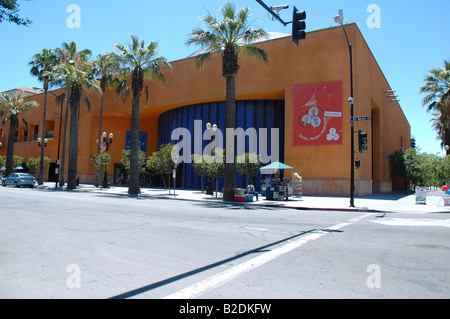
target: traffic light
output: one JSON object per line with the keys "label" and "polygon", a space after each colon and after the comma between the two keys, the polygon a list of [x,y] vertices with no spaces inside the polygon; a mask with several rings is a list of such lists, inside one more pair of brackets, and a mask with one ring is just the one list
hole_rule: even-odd
{"label": "traffic light", "polygon": [[367,133],[362,131],[363,130],[359,130],[358,132],[359,150],[360,153],[363,153],[363,151],[367,151],[368,149],[368,135]]}
{"label": "traffic light", "polygon": [[358,169],[360,168],[361,164],[361,163],[360,159],[355,159],[355,168]]}
{"label": "traffic light", "polygon": [[306,26],[306,22],[304,21],[306,18],[306,12],[304,11],[298,11],[296,7],[294,6],[293,14],[292,29],[292,39],[294,43],[298,46],[299,44],[299,40],[302,40],[306,38],[306,31],[305,33]]}

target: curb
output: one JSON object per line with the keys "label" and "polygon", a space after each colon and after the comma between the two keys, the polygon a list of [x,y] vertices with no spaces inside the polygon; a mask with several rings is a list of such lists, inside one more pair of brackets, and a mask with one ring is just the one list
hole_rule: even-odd
{"label": "curb", "polygon": [[[69,190],[64,188],[55,188],[54,186],[46,185],[37,185],[33,188],[40,191],[53,192],[67,192],[71,193],[75,192],[84,193],[91,193],[105,195],[109,195],[132,198],[136,198],[140,197],[145,198],[163,199],[182,200],[200,202],[212,204],[221,204],[237,206],[258,206],[270,208],[274,208],[289,209],[303,211],[325,211],[348,212],[383,213],[392,213],[396,212],[395,210],[377,209],[366,207],[319,207],[286,205],[278,204],[274,202],[264,203],[263,201],[251,202],[245,202],[223,201],[221,199],[211,198],[194,198],[178,197],[171,194],[150,194],[130,195],[126,193],[117,192],[113,191],[109,191],[100,187],[97,188],[91,185],[86,185],[73,190]],[[449,209],[440,211],[434,211],[428,213],[450,213]]]}
{"label": "curb", "polygon": [[304,207],[294,206],[284,205],[268,204],[264,204],[264,206],[269,207],[275,207],[292,209],[299,210],[305,210],[326,211],[331,211],[352,212],[364,212],[375,213],[379,213],[388,212],[386,211],[372,209],[366,208],[368,207],[354,208],[350,207],[346,208],[342,208],[326,207],[328,208],[320,207]]}

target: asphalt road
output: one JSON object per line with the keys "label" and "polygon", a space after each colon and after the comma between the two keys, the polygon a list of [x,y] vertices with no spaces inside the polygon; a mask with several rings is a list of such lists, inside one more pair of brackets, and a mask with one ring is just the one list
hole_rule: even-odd
{"label": "asphalt road", "polygon": [[86,193],[41,191],[34,189],[0,188],[0,298],[178,298],[281,299],[318,298],[450,298],[450,214],[433,214],[374,213],[305,211],[173,200],[166,200]]}

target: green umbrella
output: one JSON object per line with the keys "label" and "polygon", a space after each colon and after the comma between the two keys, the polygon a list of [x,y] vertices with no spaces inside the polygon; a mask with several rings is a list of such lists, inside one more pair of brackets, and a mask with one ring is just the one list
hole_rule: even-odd
{"label": "green umbrella", "polygon": [[280,162],[275,162],[261,168],[261,170],[272,169],[295,169],[292,167],[287,165]]}

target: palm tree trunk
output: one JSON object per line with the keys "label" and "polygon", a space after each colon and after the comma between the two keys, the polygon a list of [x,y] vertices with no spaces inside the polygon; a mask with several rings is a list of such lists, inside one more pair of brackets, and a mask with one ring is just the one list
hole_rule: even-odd
{"label": "palm tree trunk", "polygon": [[139,178],[139,118],[140,96],[141,93],[138,89],[133,96],[132,108],[131,123],[130,163],[129,184],[128,194],[133,195],[137,195],[141,193],[140,189]]}
{"label": "palm tree trunk", "polygon": [[[104,98],[106,82],[106,78],[102,76],[101,83],[102,94],[101,98],[100,111],[99,127],[98,138],[97,155],[100,155],[102,139],[102,120],[103,112]],[[95,179],[95,186],[99,188],[99,183],[100,173],[97,169]]]}
{"label": "palm tree trunk", "polygon": [[7,150],[6,161],[6,167],[5,176],[7,176],[14,172],[13,162],[14,150],[14,145],[15,133],[17,125],[17,119],[11,118],[10,121]]}
{"label": "palm tree trunk", "polygon": [[42,134],[41,139],[42,137],[41,146],[40,163],[40,167],[38,179],[38,184],[42,186],[44,182],[43,178],[44,172],[44,161],[45,141],[44,143],[45,137],[45,133],[46,115],[47,101],[48,85],[44,84],[45,88],[44,98],[43,115]]}
{"label": "palm tree trunk", "polygon": [[[443,140],[444,143],[443,144],[447,146],[448,145],[450,145],[450,131],[449,129],[445,129]],[[449,149],[445,148],[446,152],[446,156],[450,155],[450,147]]]}
{"label": "palm tree trunk", "polygon": [[[234,190],[236,183],[236,169],[234,151],[235,146],[234,139],[234,134],[233,135],[233,139],[225,141],[227,144],[226,149],[229,153],[231,149],[234,156],[226,156],[226,159],[224,171],[224,180],[223,201],[234,201]],[[228,75],[226,78],[226,117],[225,122],[226,126],[226,130],[232,129],[234,132],[236,125],[236,111],[235,88],[235,75]]]}
{"label": "palm tree trunk", "polygon": [[81,92],[81,88],[74,86],[71,91],[71,95],[70,110],[71,111],[70,118],[70,125],[69,148],[68,173],[68,189],[76,189],[77,164],[78,156],[78,111],[80,106]]}
{"label": "palm tree trunk", "polygon": [[68,89],[66,93],[67,98],[66,103],[66,107],[64,125],[63,140],[60,169],[59,174],[59,187],[61,188],[64,186],[65,182],[65,163],[66,143],[67,128],[69,113],[69,107],[70,93]]}

